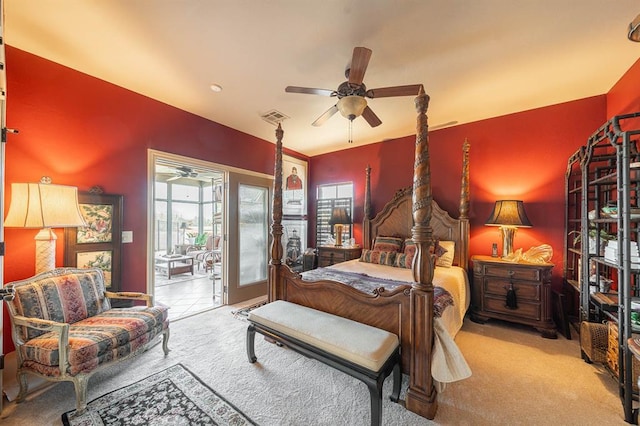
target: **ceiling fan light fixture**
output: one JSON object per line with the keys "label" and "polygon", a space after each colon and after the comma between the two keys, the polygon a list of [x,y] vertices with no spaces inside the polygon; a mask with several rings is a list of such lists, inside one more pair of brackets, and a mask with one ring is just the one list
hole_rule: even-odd
{"label": "ceiling fan light fixture", "polygon": [[353,96],[346,96],[340,99],[337,103],[337,107],[340,112],[342,116],[352,121],[357,117],[361,115],[366,107],[367,107],[367,103],[364,97],[352,95]]}
{"label": "ceiling fan light fixture", "polygon": [[640,42],[640,14],[630,23],[629,28],[628,36],[629,40],[636,42]]}

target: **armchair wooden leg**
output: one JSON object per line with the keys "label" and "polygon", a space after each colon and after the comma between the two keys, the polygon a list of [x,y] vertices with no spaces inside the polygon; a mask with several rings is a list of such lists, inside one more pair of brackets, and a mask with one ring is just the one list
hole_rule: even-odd
{"label": "armchair wooden leg", "polygon": [[17,378],[19,385],[20,389],[16,399],[17,402],[23,402],[28,392],[28,385],[27,374],[19,369],[17,373]]}
{"label": "armchair wooden leg", "polygon": [[76,396],[76,411],[75,415],[83,414],[86,409],[87,401],[87,387],[90,375],[81,374],[73,378],[73,380]]}
{"label": "armchair wooden leg", "polygon": [[163,333],[163,341],[162,346],[165,356],[169,354],[168,342],[170,333],[169,329],[167,328]]}

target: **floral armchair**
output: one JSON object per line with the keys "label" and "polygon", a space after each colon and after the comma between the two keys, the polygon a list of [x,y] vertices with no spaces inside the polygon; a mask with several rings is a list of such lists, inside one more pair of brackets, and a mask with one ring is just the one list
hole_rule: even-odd
{"label": "floral armchair", "polygon": [[[169,322],[167,317],[168,307],[162,305],[154,306],[150,295],[130,292],[113,293],[105,290],[103,272],[99,269],[83,269],[59,268],[27,279],[10,283],[5,286],[4,300],[7,304],[18,363],[17,373],[20,390],[16,401],[23,402],[28,390],[27,372],[54,381],[70,381],[74,384],[76,396],[76,413],[85,412],[87,399],[87,386],[90,376],[104,367],[131,357],[145,350],[157,341],[156,337],[163,335],[163,352],[168,355]],[[145,302],[145,306],[136,306],[125,308],[112,308],[110,299],[126,299]]]}

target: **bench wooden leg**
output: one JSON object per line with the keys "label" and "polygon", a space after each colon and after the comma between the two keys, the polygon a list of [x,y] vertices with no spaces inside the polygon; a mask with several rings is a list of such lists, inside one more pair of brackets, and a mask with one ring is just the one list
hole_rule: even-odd
{"label": "bench wooden leg", "polygon": [[246,347],[248,358],[250,363],[254,363],[257,361],[257,357],[255,355],[254,345],[255,337],[255,328],[252,324],[247,327]]}
{"label": "bench wooden leg", "polygon": [[367,385],[370,392],[371,406],[371,426],[382,426],[382,388],[384,377],[380,376],[382,377],[377,380],[367,381]]}
{"label": "bench wooden leg", "polygon": [[391,401],[398,403],[401,389],[402,379],[402,375],[401,366],[398,358],[398,362],[394,365],[393,374],[393,391],[390,397]]}

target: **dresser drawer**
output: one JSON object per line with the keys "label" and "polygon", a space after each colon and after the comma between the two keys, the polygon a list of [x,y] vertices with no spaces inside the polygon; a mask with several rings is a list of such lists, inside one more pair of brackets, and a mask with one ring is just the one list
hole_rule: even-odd
{"label": "dresser drawer", "polygon": [[486,276],[491,276],[509,278],[520,280],[540,281],[541,279],[540,268],[524,268],[515,266],[506,266],[503,264],[500,265],[486,264],[482,265],[483,269],[483,274]]}
{"label": "dresser drawer", "polygon": [[345,260],[343,255],[341,253],[329,252],[321,252],[318,257],[318,266],[323,267],[334,265],[333,264],[342,262]]}
{"label": "dresser drawer", "polygon": [[[513,282],[513,286],[518,301],[522,300],[539,301],[541,300],[541,286],[537,283],[530,283],[519,281],[521,282]],[[508,290],[510,287],[512,282],[508,280],[500,279],[490,277],[484,279],[484,290],[485,296],[488,295],[505,298]]]}
{"label": "dresser drawer", "polygon": [[539,304],[535,303],[524,302],[518,298],[518,308],[514,309],[506,307],[506,298],[497,298],[485,296],[484,303],[484,310],[488,312],[511,316],[519,318],[523,318],[537,321],[541,321],[541,309]]}
{"label": "dresser drawer", "polygon": [[318,267],[324,267],[350,260],[359,258],[362,252],[361,248],[351,248],[329,247],[320,247],[317,249],[318,255]]}

